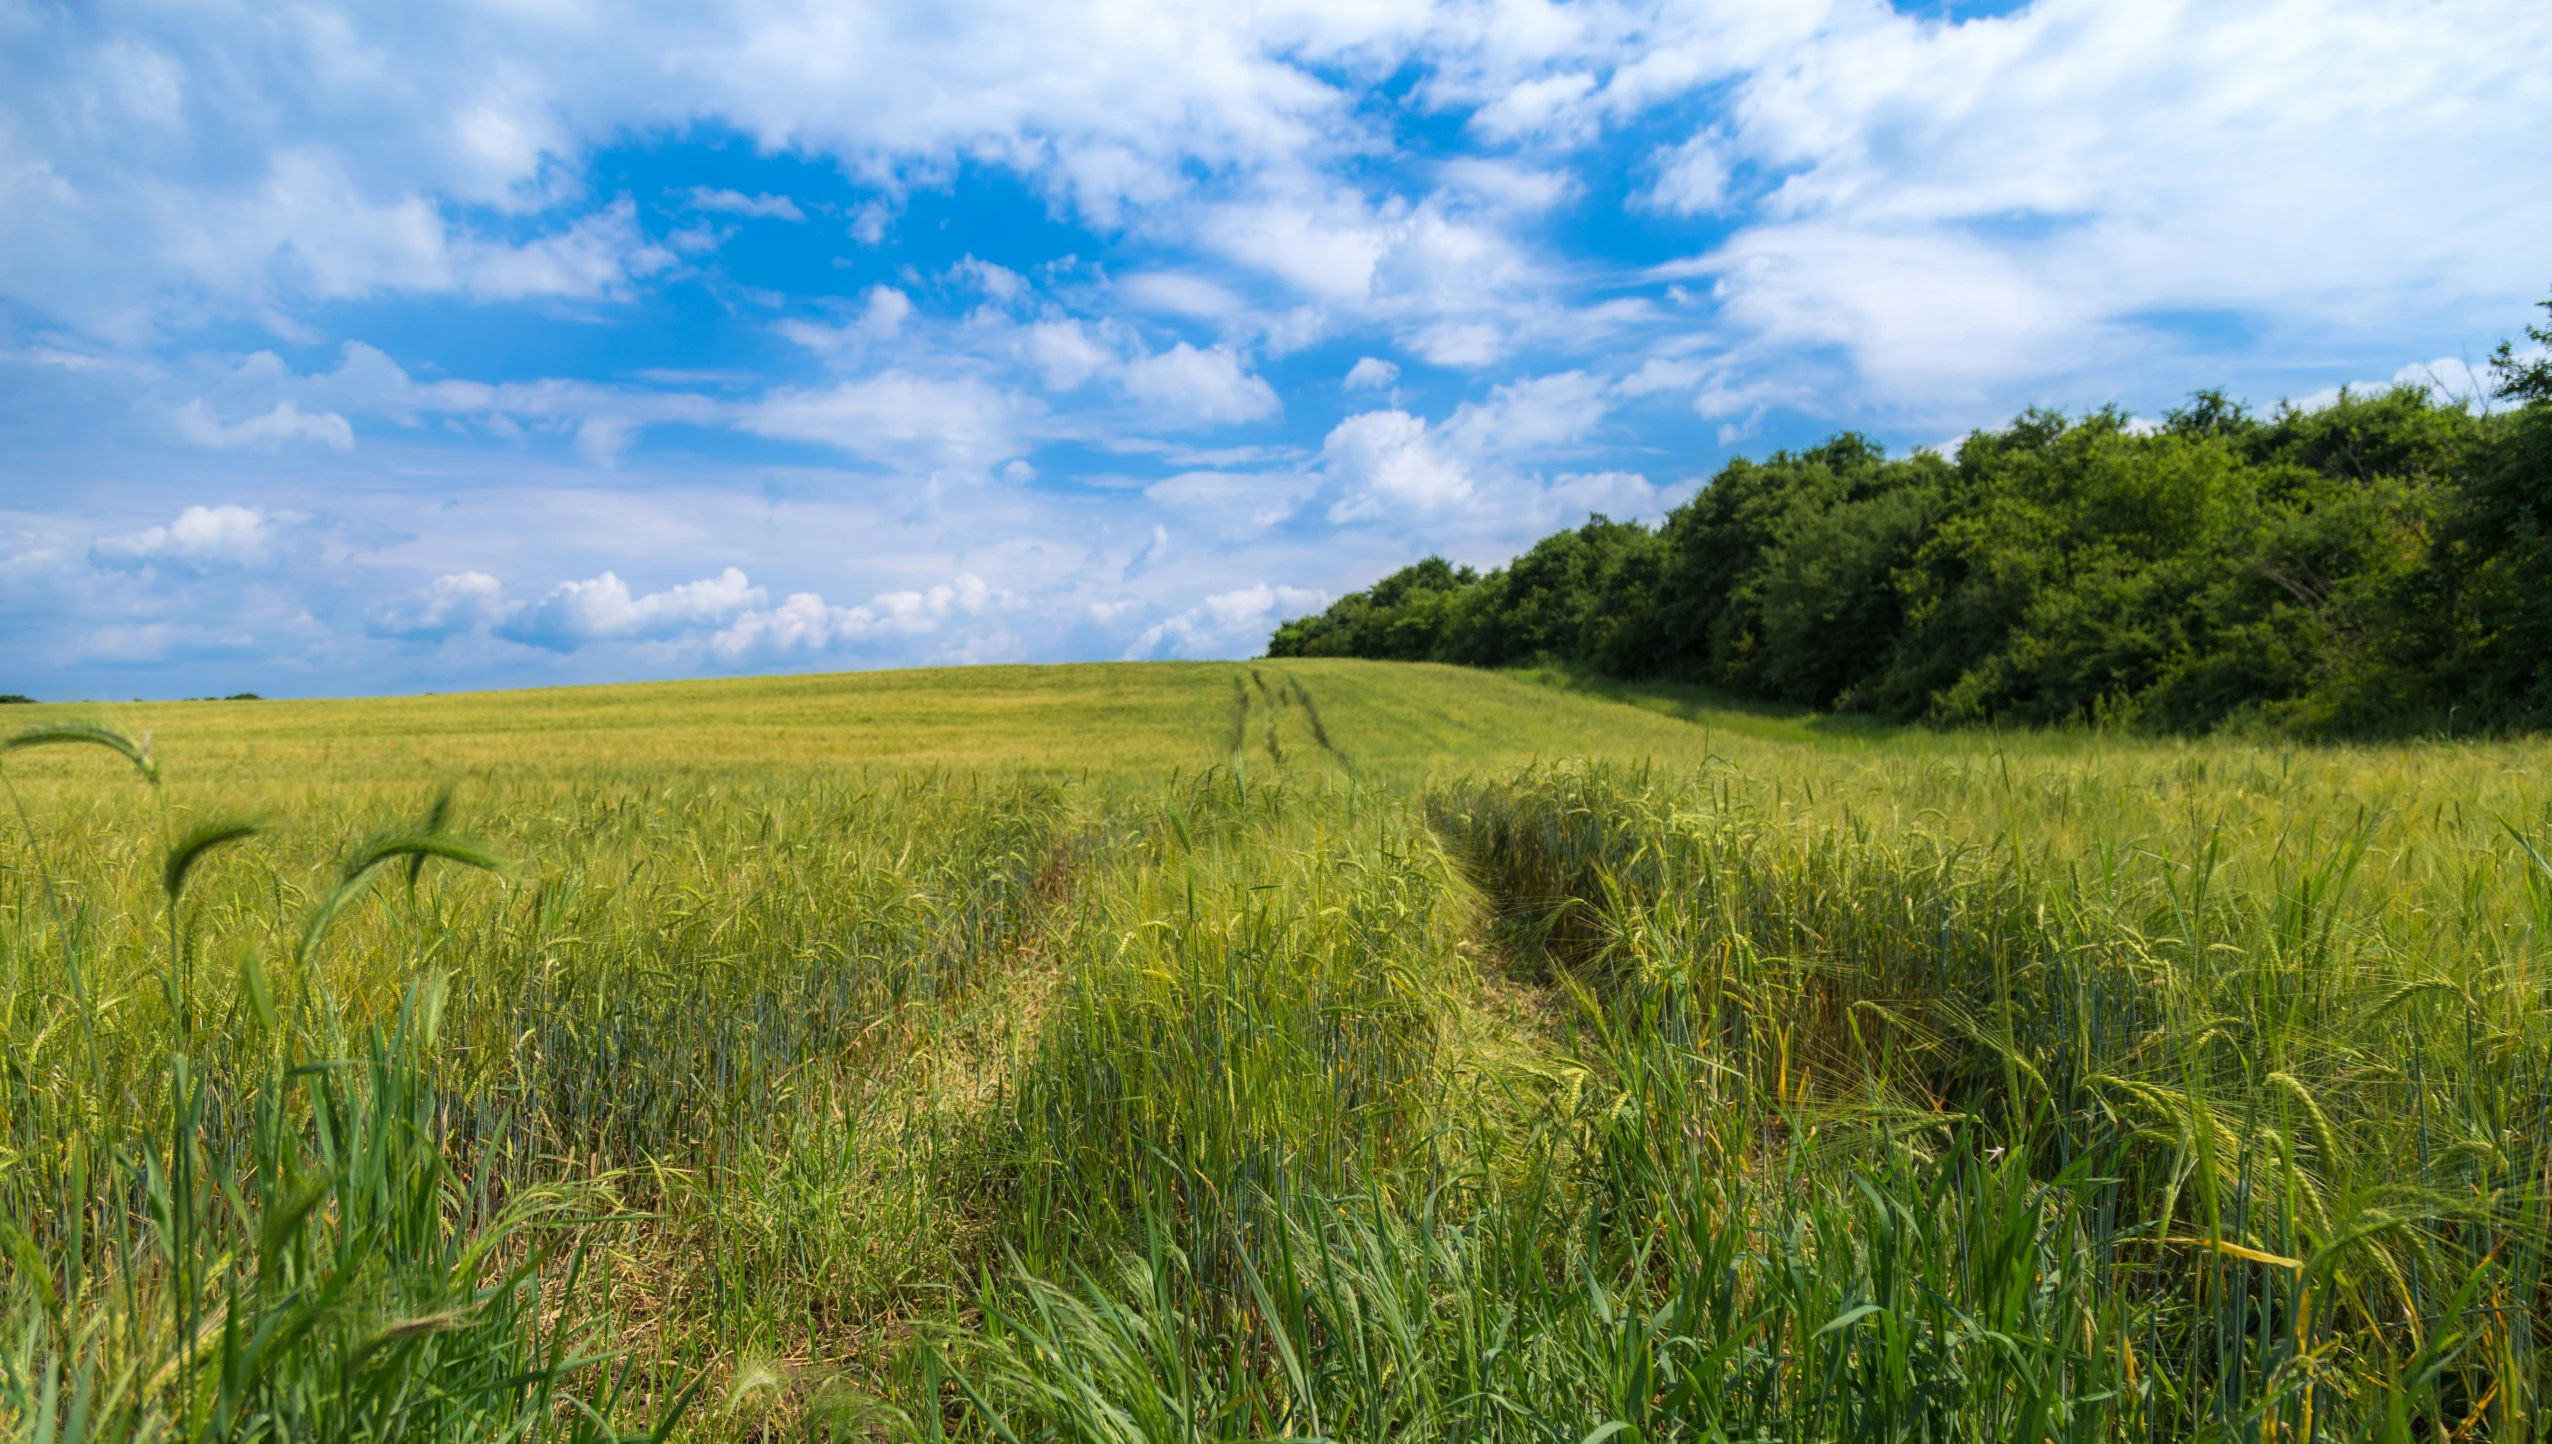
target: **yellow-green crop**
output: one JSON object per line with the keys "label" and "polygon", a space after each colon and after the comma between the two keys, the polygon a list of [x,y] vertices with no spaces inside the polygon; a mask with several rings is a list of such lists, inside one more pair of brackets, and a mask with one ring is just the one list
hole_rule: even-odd
{"label": "yellow-green crop", "polygon": [[12,709],[39,737],[0,756],[14,804],[0,848],[0,1238],[7,1246],[0,1424],[19,1438],[945,1437],[1832,1438],[2552,1438],[2544,1260],[2552,1131],[2552,747],[2532,742],[2345,748],[1839,727],[1663,688],[1584,691],[1566,677],[1325,661],[972,669],[435,698]]}

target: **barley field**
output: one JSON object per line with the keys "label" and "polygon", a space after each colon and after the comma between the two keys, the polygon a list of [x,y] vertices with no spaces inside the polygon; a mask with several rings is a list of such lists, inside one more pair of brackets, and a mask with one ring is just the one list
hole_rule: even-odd
{"label": "barley field", "polygon": [[0,1424],[21,1440],[1452,1440],[2552,1440],[2552,744],[2456,741],[2379,748],[1859,728],[1681,693],[1423,665],[1300,661],[968,669],[382,700],[7,708],[0,869]]}

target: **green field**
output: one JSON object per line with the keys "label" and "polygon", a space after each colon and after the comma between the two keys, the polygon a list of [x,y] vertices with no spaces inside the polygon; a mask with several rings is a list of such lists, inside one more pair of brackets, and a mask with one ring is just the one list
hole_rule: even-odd
{"label": "green field", "polygon": [[10,824],[0,844],[0,1242],[7,1253],[0,1420],[22,1439],[764,1438],[1602,1440],[2552,1438],[2552,744],[2329,746],[1855,727],[1684,691],[1380,662],[984,668],[379,700],[8,708]]}

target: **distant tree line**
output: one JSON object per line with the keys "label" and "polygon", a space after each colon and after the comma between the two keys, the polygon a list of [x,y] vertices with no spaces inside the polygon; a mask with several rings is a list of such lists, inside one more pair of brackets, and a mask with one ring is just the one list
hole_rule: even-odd
{"label": "distant tree line", "polygon": [[[1483,575],[1432,556],[1275,633],[1270,656],[1432,660],[1492,667],[1550,660],[1619,677],[1693,680],[1751,698],[1941,723],[2085,721],[2180,732],[2257,725],[2321,734],[2552,726],[2552,363],[2501,346],[2490,400],[2447,398],[2414,384],[2262,417],[2210,390],[2148,429],[2113,407],[2075,418],[2039,409],[1965,439],[1953,461],[1927,451],[1900,458],[1850,432],[1802,452],[1732,462],[1657,528],[1595,517]],[[2528,328],[2530,338],[2552,347],[2552,328]]]}

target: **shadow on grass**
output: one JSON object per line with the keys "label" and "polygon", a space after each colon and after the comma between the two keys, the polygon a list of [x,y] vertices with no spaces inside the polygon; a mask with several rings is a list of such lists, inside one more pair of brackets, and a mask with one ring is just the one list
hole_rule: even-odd
{"label": "shadow on grass", "polygon": [[1504,669],[1505,675],[1555,690],[1617,702],[1711,728],[1767,740],[1826,744],[1876,742],[1918,733],[1925,730],[1858,715],[1821,713],[1807,708],[1734,696],[1704,685],[1664,681],[1630,681],[1556,665],[1541,665]]}

